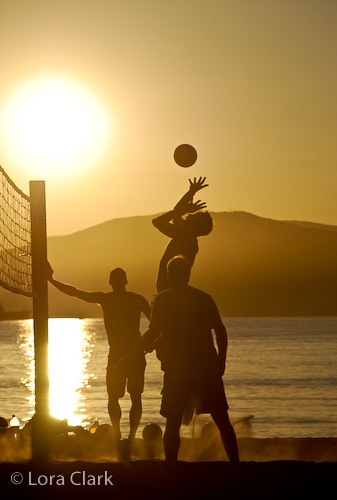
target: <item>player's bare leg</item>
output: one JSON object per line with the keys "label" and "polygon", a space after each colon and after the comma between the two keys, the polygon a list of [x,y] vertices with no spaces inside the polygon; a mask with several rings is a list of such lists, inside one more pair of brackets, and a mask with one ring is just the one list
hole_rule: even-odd
{"label": "player's bare leg", "polygon": [[236,435],[232,425],[229,418],[227,409],[222,411],[212,412],[211,415],[214,421],[219,429],[222,442],[230,462],[237,463],[239,462],[239,456]]}

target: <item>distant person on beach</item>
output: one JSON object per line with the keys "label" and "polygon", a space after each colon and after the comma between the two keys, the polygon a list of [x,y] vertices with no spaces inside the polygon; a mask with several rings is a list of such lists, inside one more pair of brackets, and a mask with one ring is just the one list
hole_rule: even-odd
{"label": "distant person on beach", "polygon": [[[210,295],[189,285],[191,263],[182,256],[176,256],[168,262],[167,271],[170,288],[158,294],[153,301],[152,313],[149,328],[140,341],[115,367],[117,373],[125,371],[132,360],[135,351],[142,352],[160,336],[163,342],[162,367],[164,374],[164,386],[160,414],[167,418],[164,436],[164,448],[167,461],[173,462],[177,460],[180,443],[180,428],[185,409],[192,395],[196,398],[197,413],[210,413],[219,430],[224,447],[231,462],[239,462],[239,457],[236,436],[228,415],[228,407],[222,377],[225,370],[227,346],[228,341],[226,329],[220,317],[216,304]],[[212,329],[215,333],[217,350],[213,342]]]}
{"label": "distant person on beach", "polygon": [[171,238],[160,261],[156,284],[157,293],[171,287],[167,277],[167,265],[170,259],[177,255],[183,255],[193,266],[198,249],[198,237],[207,235],[213,230],[213,221],[209,211],[202,211],[207,205],[199,200],[194,202],[192,197],[200,190],[208,186],[205,182],[206,178],[199,177],[199,179],[189,180],[190,184],[189,189],[172,210],[159,216],[152,220],[153,225],[162,233]]}
{"label": "distant person on beach", "polygon": [[78,289],[72,286],[53,279],[53,270],[49,267],[48,278],[51,284],[64,293],[90,303],[96,303],[102,307],[105,327],[109,345],[109,350],[106,379],[108,398],[108,409],[115,436],[119,440],[121,436],[120,427],[121,411],[119,399],[124,397],[126,388],[130,395],[131,401],[131,407],[129,417],[130,425],[129,442],[133,441],[140,423],[142,412],[142,402],[141,397],[144,387],[144,373],[146,364],[144,352],[136,352],[129,369],[123,376],[117,375],[113,369],[115,363],[131,349],[141,338],[140,329],[141,312],[150,320],[151,307],[148,301],[141,295],[125,290],[128,282],[125,271],[119,267],[111,271],[109,281],[113,291],[107,293],[101,292],[89,292]]}

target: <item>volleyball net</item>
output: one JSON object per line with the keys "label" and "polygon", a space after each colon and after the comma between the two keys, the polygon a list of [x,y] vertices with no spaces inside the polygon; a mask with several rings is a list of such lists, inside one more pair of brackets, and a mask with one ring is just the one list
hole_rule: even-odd
{"label": "volleyball net", "polygon": [[30,181],[30,191],[29,196],[24,194],[13,182],[1,166],[0,168],[0,286],[12,292],[24,295],[32,298],[33,310],[34,336],[35,388],[35,418],[32,428],[32,459],[42,462],[48,458],[48,440],[46,423],[49,417],[48,335],[48,294],[47,261],[46,211],[45,188],[45,181]]}
{"label": "volleyball net", "polygon": [[25,195],[12,181],[0,165],[0,285],[9,291],[27,296],[32,296],[33,292],[32,275],[31,235],[31,202],[29,196]]}

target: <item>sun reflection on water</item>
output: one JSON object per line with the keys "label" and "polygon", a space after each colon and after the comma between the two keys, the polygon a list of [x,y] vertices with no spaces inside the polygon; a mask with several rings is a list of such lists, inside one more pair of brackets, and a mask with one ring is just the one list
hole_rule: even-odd
{"label": "sun reflection on water", "polygon": [[49,366],[50,388],[50,411],[53,416],[60,419],[67,419],[70,425],[78,425],[86,418],[85,411],[85,401],[82,392],[83,388],[89,387],[90,374],[87,373],[87,364],[91,354],[92,346],[85,331],[82,329],[83,321],[78,319],[61,318],[49,320]]}
{"label": "sun reflection on water", "polygon": [[25,398],[28,400],[30,411],[29,409],[29,414],[31,417],[34,413],[35,403],[35,374],[34,351],[34,345],[33,324],[31,320],[27,320],[22,323],[18,340],[19,345],[20,349],[24,352],[25,366],[25,377],[22,378],[21,381],[28,390],[28,396]]}
{"label": "sun reflection on water", "polygon": [[[83,389],[90,387],[90,380],[93,375],[87,372],[87,366],[93,348],[89,335],[85,330],[83,320],[75,318],[50,318],[48,324],[49,346],[49,356],[50,412],[55,418],[67,420],[69,425],[75,426],[85,423],[87,418],[86,411],[85,397],[83,393]],[[34,414],[35,397],[34,392],[34,379],[35,375],[34,362],[34,348],[33,331],[32,327],[26,329],[21,338],[20,347],[24,350],[26,361],[26,378],[22,381],[29,390],[28,402],[33,410],[29,413]]]}

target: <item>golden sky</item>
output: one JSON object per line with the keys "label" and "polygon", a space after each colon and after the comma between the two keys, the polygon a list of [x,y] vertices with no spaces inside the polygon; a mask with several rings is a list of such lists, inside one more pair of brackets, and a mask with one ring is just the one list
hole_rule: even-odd
{"label": "golden sky", "polygon": [[[337,1],[331,0],[0,0],[1,64],[0,95],[0,163],[19,188],[28,194],[30,180],[46,180],[48,235],[68,234],[114,218],[153,214],[170,209],[189,186],[188,177],[206,176],[210,186],[200,194],[211,211],[241,210],[276,219],[301,219],[337,225],[337,161],[336,135],[337,127]],[[174,148],[181,143],[190,143],[198,150],[198,161],[185,170],[173,163]]]}

